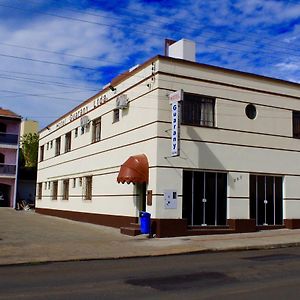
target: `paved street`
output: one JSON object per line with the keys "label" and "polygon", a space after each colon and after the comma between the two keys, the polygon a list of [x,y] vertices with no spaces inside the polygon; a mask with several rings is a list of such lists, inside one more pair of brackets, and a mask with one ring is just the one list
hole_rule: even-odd
{"label": "paved street", "polygon": [[0,267],[0,299],[122,299],[244,299],[299,299],[300,287],[300,248],[286,248],[286,249],[198,254],[178,255],[163,257],[137,258],[117,260],[109,260],[55,263],[46,264]]}
{"label": "paved street", "polygon": [[7,208],[0,208],[0,265],[57,261],[119,258],[164,255],[184,253],[249,249],[255,249],[292,246],[300,245],[300,230],[290,230],[286,229],[243,234],[216,235],[202,236],[189,236],[160,239],[156,238],[150,239],[145,235],[134,237],[121,235],[118,229],[102,226],[72,221],[64,219],[37,214],[32,211],[17,211]]}

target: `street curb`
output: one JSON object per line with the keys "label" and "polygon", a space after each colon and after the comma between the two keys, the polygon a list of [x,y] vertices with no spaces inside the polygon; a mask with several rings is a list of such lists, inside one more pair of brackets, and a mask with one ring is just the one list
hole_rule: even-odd
{"label": "street curb", "polygon": [[55,263],[78,262],[82,262],[106,260],[116,260],[129,259],[144,258],[157,257],[170,256],[181,255],[213,253],[230,252],[248,251],[261,250],[265,250],[285,248],[296,247],[300,247],[300,242],[291,242],[293,243],[274,244],[264,245],[242,246],[223,248],[225,249],[216,248],[189,250],[179,251],[175,253],[148,254],[144,255],[124,256],[105,257],[93,258],[81,258],[75,259],[55,260],[51,260],[28,262],[13,263],[3,264],[0,263],[0,268],[6,267],[23,266],[37,266],[47,264]]}

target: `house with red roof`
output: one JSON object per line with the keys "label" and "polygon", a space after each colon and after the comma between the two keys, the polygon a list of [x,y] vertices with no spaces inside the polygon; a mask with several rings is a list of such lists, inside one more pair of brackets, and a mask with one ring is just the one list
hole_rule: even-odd
{"label": "house with red roof", "polygon": [[8,109],[0,108],[0,207],[15,207],[16,203],[17,172],[18,160],[21,117]]}

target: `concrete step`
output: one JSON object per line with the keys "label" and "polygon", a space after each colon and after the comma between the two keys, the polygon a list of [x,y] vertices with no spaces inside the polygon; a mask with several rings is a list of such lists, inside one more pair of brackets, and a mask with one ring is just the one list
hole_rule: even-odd
{"label": "concrete step", "polygon": [[189,227],[187,231],[187,235],[203,235],[220,234],[224,234],[235,233],[235,230],[226,226],[209,226],[201,227],[198,226],[194,227]]}
{"label": "concrete step", "polygon": [[141,234],[140,228],[130,227],[121,227],[120,230],[121,234],[123,234],[131,236],[136,236]]}
{"label": "concrete step", "polygon": [[140,224],[138,223],[129,223],[131,224],[127,227],[137,228],[135,229],[140,229]]}

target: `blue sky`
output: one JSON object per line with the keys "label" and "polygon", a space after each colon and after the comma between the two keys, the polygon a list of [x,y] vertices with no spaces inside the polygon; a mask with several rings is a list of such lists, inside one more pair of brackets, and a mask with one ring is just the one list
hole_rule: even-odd
{"label": "blue sky", "polygon": [[185,38],[196,41],[198,62],[284,79],[300,83],[300,0],[175,0],[171,1],[145,0],[110,1],[86,0],[25,0],[0,0],[0,106],[12,110],[26,118],[37,120],[42,128],[86,99],[93,95],[118,74],[158,54],[163,54],[165,37],[176,40]]}

